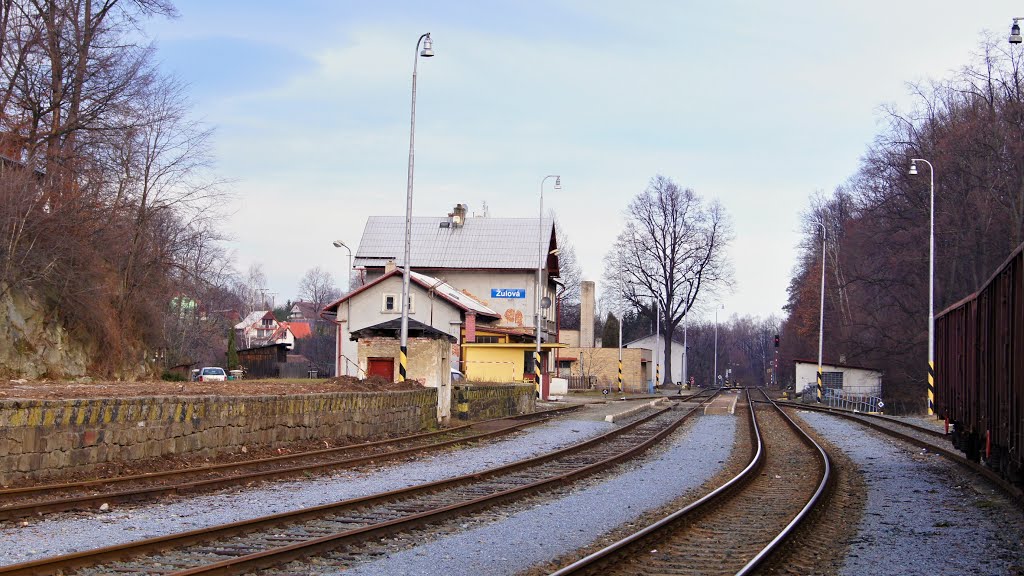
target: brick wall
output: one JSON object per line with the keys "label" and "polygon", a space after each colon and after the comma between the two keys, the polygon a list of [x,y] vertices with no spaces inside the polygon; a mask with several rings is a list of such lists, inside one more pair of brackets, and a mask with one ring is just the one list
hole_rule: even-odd
{"label": "brick wall", "polygon": [[494,386],[480,386],[468,384],[453,386],[452,403],[454,409],[453,417],[476,419],[486,419],[533,412],[536,408],[536,391],[533,383],[522,385]]}
{"label": "brick wall", "polygon": [[384,393],[345,393],[278,396],[107,398],[75,400],[0,400],[0,485],[23,479],[40,479],[68,472],[87,472],[101,462],[141,460],[171,454],[197,453],[206,455],[234,451],[246,445],[273,446],[304,439],[347,436],[361,438],[391,434],[409,434],[436,427],[437,389]]}

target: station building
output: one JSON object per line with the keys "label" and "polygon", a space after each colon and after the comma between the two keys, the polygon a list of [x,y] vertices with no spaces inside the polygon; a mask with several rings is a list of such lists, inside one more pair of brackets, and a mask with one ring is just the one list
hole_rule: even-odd
{"label": "station building", "polygon": [[[553,219],[469,216],[466,205],[460,203],[445,217],[413,217],[410,252],[411,267],[408,378],[424,381],[427,386],[450,386],[452,369],[460,371],[467,380],[482,382],[524,382],[533,380],[533,352],[536,346],[536,312],[541,302],[540,315],[541,365],[546,380],[553,366],[553,351],[561,346],[556,340],[556,307],[552,305],[560,286],[557,239]],[[324,308],[325,315],[332,316],[338,329],[338,374],[397,377],[398,371],[405,217],[373,216],[368,219],[352,264],[360,271],[362,286]],[[542,271],[541,287],[535,285],[538,266]]]}

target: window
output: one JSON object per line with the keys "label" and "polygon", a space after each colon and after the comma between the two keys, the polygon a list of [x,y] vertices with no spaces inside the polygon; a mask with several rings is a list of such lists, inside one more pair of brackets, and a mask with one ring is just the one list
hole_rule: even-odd
{"label": "window", "polygon": [[481,336],[477,335],[475,339],[475,343],[499,343],[499,336]]}
{"label": "window", "polygon": [[[381,311],[384,313],[401,313],[401,295],[393,293],[386,293],[382,295],[382,307]],[[409,294],[410,306],[409,313],[415,313],[415,294]]]}
{"label": "window", "polygon": [[843,372],[828,372],[822,371],[822,382],[823,388],[828,388],[843,389]]}

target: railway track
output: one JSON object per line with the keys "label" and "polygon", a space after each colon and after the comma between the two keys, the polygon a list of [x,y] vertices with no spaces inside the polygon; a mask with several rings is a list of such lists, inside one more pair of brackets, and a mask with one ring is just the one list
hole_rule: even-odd
{"label": "railway track", "polygon": [[995,471],[977,462],[968,459],[952,447],[949,435],[929,428],[908,423],[888,416],[860,413],[828,407],[789,402],[779,403],[789,409],[822,412],[859,423],[881,433],[944,456],[993,482],[1019,505],[1024,507],[1024,489],[1009,482]]}
{"label": "railway track", "polygon": [[293,560],[351,546],[397,532],[408,530],[451,517],[463,515],[590,475],[641,453],[674,431],[697,407],[685,412],[674,404],[583,443],[515,463],[472,474],[322,506],[62,556],[2,567],[0,574],[187,574],[246,574]]}
{"label": "railway track", "polygon": [[376,462],[482,440],[511,433],[581,407],[577,405],[503,418],[493,419],[446,429],[392,439],[362,443],[252,460],[78,482],[32,486],[0,490],[0,521],[61,511],[97,508],[105,503],[118,503],[150,500],[171,494],[190,494],[254,482],[297,476],[356,466],[372,461]]}
{"label": "railway track", "polygon": [[555,572],[557,576],[572,574],[648,575],[653,574],[750,574],[777,552],[779,548],[822,500],[830,478],[830,464],[826,453],[773,402],[751,402],[748,390],[744,395],[750,412],[749,420],[751,459],[742,472],[703,497],[666,517],[594,553]]}

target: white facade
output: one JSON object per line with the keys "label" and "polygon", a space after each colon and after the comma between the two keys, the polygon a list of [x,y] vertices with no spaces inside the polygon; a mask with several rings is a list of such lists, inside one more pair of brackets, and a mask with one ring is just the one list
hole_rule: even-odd
{"label": "white facade", "polygon": [[[663,334],[657,336],[653,335],[638,339],[623,345],[627,348],[637,348],[650,350],[652,359],[657,358],[656,363],[660,361],[661,369],[664,378],[666,367],[664,347],[666,338]],[[684,347],[682,343],[673,341],[671,352],[671,383],[680,383],[683,379],[683,359]],[[656,368],[652,368],[651,373],[653,379]]]}
{"label": "white facade", "polygon": [[[822,371],[825,379],[824,386],[830,388],[841,388],[845,393],[874,396],[880,396],[882,388],[882,372],[871,369],[822,363]],[[800,393],[807,385],[816,385],[817,362],[799,361],[795,362],[795,391]],[[837,386],[837,381],[841,379],[841,385]]]}

